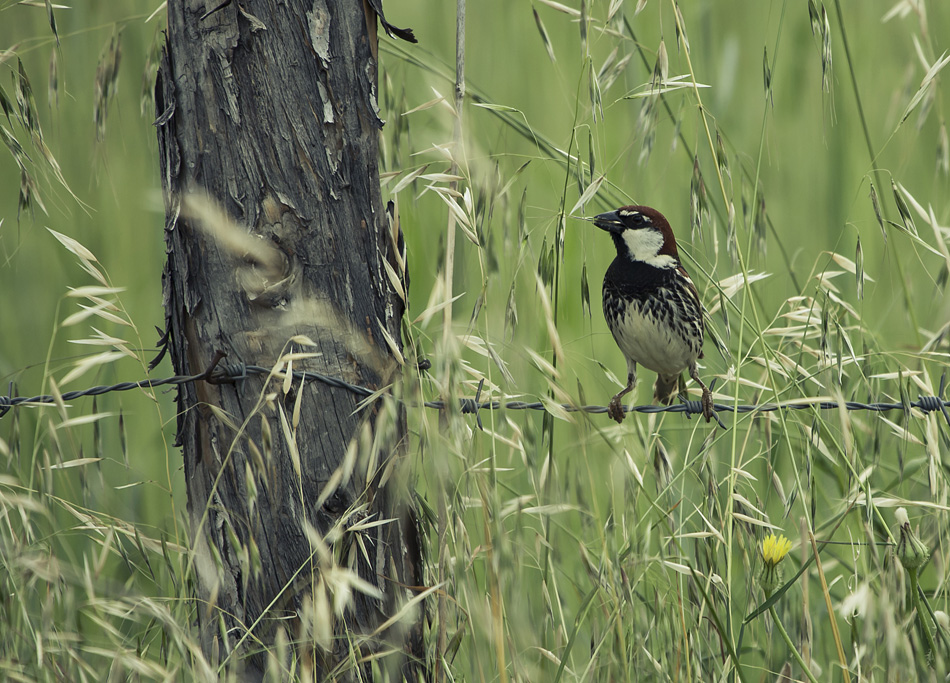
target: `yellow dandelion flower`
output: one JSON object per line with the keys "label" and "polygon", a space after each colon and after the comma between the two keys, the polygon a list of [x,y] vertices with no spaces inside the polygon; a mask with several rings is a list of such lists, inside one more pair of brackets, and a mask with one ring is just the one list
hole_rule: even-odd
{"label": "yellow dandelion flower", "polygon": [[762,541],[762,555],[764,562],[763,570],[760,576],[760,584],[768,596],[781,585],[782,574],[781,567],[778,566],[790,550],[792,543],[784,535],[777,537],[772,533]]}
{"label": "yellow dandelion flower", "polygon": [[774,533],[766,537],[763,542],[762,547],[763,559],[767,565],[775,566],[784,558],[791,548],[792,544],[784,535],[776,537]]}

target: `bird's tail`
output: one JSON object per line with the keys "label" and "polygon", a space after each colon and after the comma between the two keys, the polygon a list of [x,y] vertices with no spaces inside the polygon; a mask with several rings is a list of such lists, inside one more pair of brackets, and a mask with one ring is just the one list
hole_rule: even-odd
{"label": "bird's tail", "polygon": [[658,374],[654,390],[654,401],[666,405],[670,405],[678,392],[679,378],[679,374],[669,375]]}

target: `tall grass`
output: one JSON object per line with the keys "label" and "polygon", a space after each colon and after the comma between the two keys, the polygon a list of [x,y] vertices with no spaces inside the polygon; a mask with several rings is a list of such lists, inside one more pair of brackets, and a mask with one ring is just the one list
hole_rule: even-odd
{"label": "tall grass", "polygon": [[[484,0],[467,8],[466,101],[455,141],[453,3],[386,5],[391,21],[413,27],[421,45],[381,43],[382,193],[398,202],[412,278],[406,356],[431,358],[432,369],[405,378],[421,398],[467,397],[543,400],[548,411],[482,411],[478,416],[410,409],[413,492],[426,516],[430,573],[445,608],[427,612],[428,655],[443,662],[445,680],[755,680],[806,677],[802,662],[818,680],[938,680],[947,668],[948,424],[940,413],[809,410],[723,416],[727,431],[676,414],[632,415],[619,427],[602,415],[566,412],[559,404],[606,404],[625,368],[600,313],[599,280],[613,256],[611,242],[580,217],[628,203],[649,203],[669,217],[709,316],[703,375],[723,405],[828,399],[908,402],[937,392],[948,363],[948,148],[942,67],[950,16],[941,3],[610,3]],[[160,324],[161,211],[149,109],[140,117],[141,75],[149,73],[157,20],[86,9],[56,12],[59,48],[41,8],[4,5],[0,49],[17,44],[47,146],[63,171],[60,180],[16,115],[4,125],[21,142],[40,199],[16,214],[20,172],[11,154],[0,166],[2,177],[2,373],[24,394],[140,376],[153,339],[139,332]],[[12,411],[0,420],[0,540],[3,588],[0,668],[11,679],[213,677],[195,643],[178,451],[171,446],[174,411],[169,395],[155,393]],[[922,600],[908,594],[909,576],[896,555],[899,506],[933,554],[918,572]],[[773,530],[793,540],[778,585],[762,590],[762,542]],[[451,285],[444,280],[448,216],[457,226]],[[41,86],[56,53],[59,86],[48,96]],[[54,239],[47,226],[84,244],[98,260]],[[633,403],[649,402],[652,375],[643,371]],[[99,313],[66,326],[80,302],[94,307]],[[12,56],[0,68],[21,73]]]}

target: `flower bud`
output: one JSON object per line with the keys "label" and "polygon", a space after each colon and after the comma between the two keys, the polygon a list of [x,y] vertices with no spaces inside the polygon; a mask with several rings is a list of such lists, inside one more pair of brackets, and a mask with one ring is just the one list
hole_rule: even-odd
{"label": "flower bud", "polygon": [[922,542],[912,530],[907,512],[904,508],[898,508],[895,515],[900,527],[900,538],[896,551],[897,557],[906,570],[917,570],[926,563],[930,556],[930,550],[927,545]]}

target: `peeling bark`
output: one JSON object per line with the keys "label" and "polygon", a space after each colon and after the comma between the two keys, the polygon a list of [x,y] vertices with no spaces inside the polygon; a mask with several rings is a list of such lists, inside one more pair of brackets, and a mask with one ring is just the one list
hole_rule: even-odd
{"label": "peeling bark", "polygon": [[[156,85],[157,127],[166,212],[165,234],[168,259],[163,278],[170,353],[177,374],[201,373],[217,350],[228,353],[224,363],[271,366],[288,350],[320,353],[318,357],[295,362],[294,369],[314,370],[375,389],[392,381],[394,365],[379,325],[398,343],[403,306],[385,274],[382,259],[391,258],[395,242],[381,203],[377,162],[378,120],[375,17],[365,3],[328,0],[295,2],[245,1],[217,6],[216,0],[170,0],[167,42]],[[400,409],[377,420],[377,407],[357,412],[358,395],[312,382],[283,394],[279,381],[251,376],[235,384],[197,383],[180,388],[178,437],[183,453],[203,650],[215,663],[227,661],[251,679],[261,677],[278,628],[283,628],[302,662],[326,674],[357,645],[365,653],[394,645],[405,654],[382,660],[384,668],[407,674],[422,657],[420,625],[363,639],[411,596],[405,587],[422,584],[418,531],[407,502],[392,493],[398,477],[380,486],[380,473],[404,452],[405,420]],[[305,523],[323,537],[333,528],[344,531],[327,542],[333,559],[382,591],[382,600],[355,591],[351,607],[332,621],[334,639],[327,643],[300,619],[326,593],[326,558],[315,554]],[[186,197],[198,189],[213,199],[246,237],[237,243],[201,229],[187,208]],[[331,495],[320,496],[344,457],[349,442],[366,428],[379,466],[369,471],[362,461]],[[299,397],[302,417],[296,430],[299,475],[286,433]],[[360,532],[349,528],[366,517],[394,521]],[[287,346],[293,335],[307,335],[318,347]]]}

